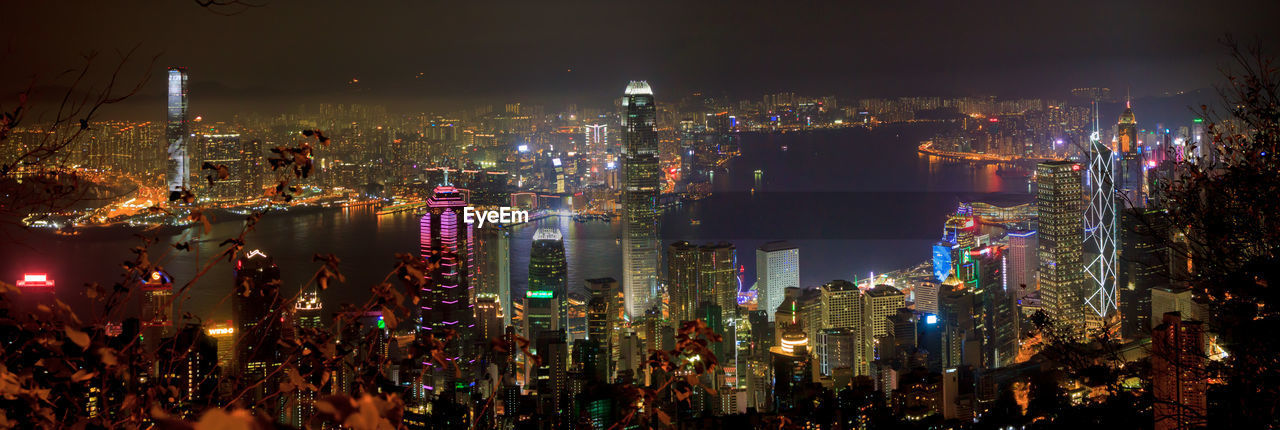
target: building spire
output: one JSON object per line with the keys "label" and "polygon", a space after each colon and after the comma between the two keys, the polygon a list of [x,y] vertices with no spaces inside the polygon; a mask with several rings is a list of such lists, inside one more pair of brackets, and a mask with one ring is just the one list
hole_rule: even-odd
{"label": "building spire", "polygon": [[1131,103],[1130,88],[1126,86],[1126,107],[1127,109],[1131,109]]}

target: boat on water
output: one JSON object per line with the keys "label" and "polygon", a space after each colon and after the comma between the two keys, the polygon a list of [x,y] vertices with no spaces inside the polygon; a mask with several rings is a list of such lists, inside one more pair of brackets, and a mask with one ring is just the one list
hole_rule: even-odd
{"label": "boat on water", "polygon": [[691,218],[690,221],[690,225],[695,226],[697,226],[701,224],[700,220],[696,218]]}
{"label": "boat on water", "polygon": [[785,152],[789,150],[789,147],[786,145],[782,145],[781,148],[782,151]]}

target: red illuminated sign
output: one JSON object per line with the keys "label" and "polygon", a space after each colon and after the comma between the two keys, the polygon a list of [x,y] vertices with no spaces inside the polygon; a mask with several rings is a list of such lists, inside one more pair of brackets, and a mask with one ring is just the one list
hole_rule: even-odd
{"label": "red illuminated sign", "polygon": [[37,288],[48,288],[54,286],[54,281],[48,278],[47,274],[24,274],[23,279],[17,281],[16,284],[18,287]]}

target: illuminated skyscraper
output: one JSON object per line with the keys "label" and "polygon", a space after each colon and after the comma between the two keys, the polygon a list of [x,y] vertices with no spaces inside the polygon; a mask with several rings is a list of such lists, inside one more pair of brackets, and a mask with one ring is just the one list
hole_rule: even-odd
{"label": "illuminated skyscraper", "polygon": [[169,67],[168,72],[167,123],[166,133],[168,158],[167,185],[171,200],[184,188],[190,188],[188,183],[190,176],[190,162],[188,156],[188,142],[190,135],[188,115],[187,85],[188,75],[185,67]]}
{"label": "illuminated skyscraper", "polygon": [[[459,366],[465,376],[469,369],[459,360],[471,346],[474,335],[474,317],[468,276],[472,257],[472,227],[464,222],[463,211],[467,204],[461,191],[447,184],[436,187],[433,194],[427,201],[427,210],[420,220],[420,254],[433,269],[426,275],[426,281],[419,293],[418,336],[422,338],[434,335],[439,339],[446,337],[445,331],[451,331],[457,336],[446,344],[444,359],[447,367]],[[423,381],[415,386],[414,392],[420,401],[453,383],[454,369],[437,369],[442,365],[428,356],[420,357],[424,370]]]}
{"label": "illuminated skyscraper", "polygon": [[1083,245],[1083,192],[1081,182],[1081,166],[1070,161],[1053,161],[1037,164],[1038,182],[1037,205],[1039,224],[1038,232],[1039,280],[1042,305],[1045,312],[1059,321],[1083,332],[1085,306],[1082,292],[1084,288]]}
{"label": "illuminated skyscraper", "polygon": [[622,164],[624,183],[623,195],[622,236],[624,278],[623,283],[626,311],[631,318],[640,318],[653,305],[657,296],[658,232],[657,199],[659,191],[660,175],[656,126],[657,118],[653,92],[646,81],[631,81],[626,89],[622,101],[624,112],[622,116],[623,140]]}
{"label": "illuminated skyscraper", "polygon": [[[1086,290],[1084,297],[1092,313],[1088,315],[1088,320],[1097,321],[1113,314],[1117,308],[1117,251],[1118,229],[1117,194],[1114,151],[1101,142],[1097,124],[1095,104],[1095,115],[1094,130],[1090,138],[1088,181],[1089,187],[1089,204],[1084,219],[1085,234],[1091,256],[1086,267]],[[1136,139],[1136,131],[1130,130],[1131,136],[1124,137],[1120,140]],[[1131,111],[1126,111],[1129,127],[1133,127]],[[1129,146],[1136,145],[1136,141],[1127,141]],[[1122,116],[1122,125],[1127,120]]]}
{"label": "illuminated skyscraper", "polygon": [[756,287],[758,294],[759,308],[768,311],[771,322],[775,319],[773,312],[784,301],[786,288],[799,287],[799,263],[798,248],[784,241],[764,243],[756,252],[756,266],[757,276]]}
{"label": "illuminated skyscraper", "polygon": [[526,294],[525,314],[524,319],[526,325],[525,336],[531,339],[537,339],[542,332],[560,332],[564,330],[567,322],[567,265],[562,234],[557,228],[541,228],[535,232],[530,252],[528,287]]}

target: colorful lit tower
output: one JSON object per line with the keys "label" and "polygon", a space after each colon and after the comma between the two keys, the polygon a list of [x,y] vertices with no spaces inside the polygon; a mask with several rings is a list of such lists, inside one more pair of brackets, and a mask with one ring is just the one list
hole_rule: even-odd
{"label": "colorful lit tower", "polygon": [[184,188],[189,188],[188,183],[190,175],[190,164],[188,152],[188,142],[190,135],[188,113],[188,75],[185,67],[168,67],[167,116],[166,137],[168,160],[166,187],[172,201]]}
{"label": "colorful lit tower", "polygon": [[[1115,152],[1102,143],[1099,132],[1097,106],[1095,101],[1093,131],[1090,137],[1088,176],[1086,180],[1089,187],[1089,201],[1084,220],[1086,240],[1094,254],[1085,269],[1088,292],[1086,302],[1094,314],[1097,318],[1106,318],[1117,310],[1116,276],[1117,272],[1117,196],[1115,180]],[[1126,110],[1127,115],[1132,119],[1132,111]],[[1121,140],[1134,138],[1130,135]],[[1128,142],[1131,147],[1136,142]]]}
{"label": "colorful lit tower", "polygon": [[[448,184],[447,175],[444,185],[438,186],[427,202],[427,211],[420,219],[420,254],[432,268],[426,275],[426,281],[418,293],[419,312],[417,334],[421,339],[434,335],[439,339],[446,337],[446,331],[452,331],[456,337],[445,344],[444,358],[448,367],[458,366],[465,378],[470,366],[462,361],[470,349],[473,337],[474,315],[468,274],[472,258],[472,225],[464,223],[463,212],[467,204],[463,194],[456,188]],[[455,381],[453,369],[438,369],[442,364],[425,355],[420,362],[423,366],[423,380],[414,388],[419,400],[426,400],[431,394],[441,392]]]}
{"label": "colorful lit tower", "polygon": [[622,235],[624,300],[628,316],[633,319],[643,316],[657,297],[658,233],[657,201],[660,177],[656,124],[657,118],[653,92],[646,81],[631,81],[625,89],[622,104],[624,111],[622,118],[623,139],[622,170],[624,181],[622,211],[623,231]]}

